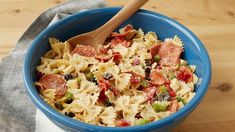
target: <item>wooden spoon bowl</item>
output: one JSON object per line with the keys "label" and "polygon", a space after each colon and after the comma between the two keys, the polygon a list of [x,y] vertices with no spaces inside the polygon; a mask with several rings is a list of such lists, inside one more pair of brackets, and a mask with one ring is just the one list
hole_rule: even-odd
{"label": "wooden spoon bowl", "polygon": [[101,46],[112,31],[113,31],[126,20],[132,15],[147,2],[150,0],[132,0],[120,11],[106,23],[104,25],[97,29],[93,31],[78,35],[71,38],[67,41],[71,44],[72,47],[76,47],[77,44],[88,45],[94,47],[97,51],[100,44]]}

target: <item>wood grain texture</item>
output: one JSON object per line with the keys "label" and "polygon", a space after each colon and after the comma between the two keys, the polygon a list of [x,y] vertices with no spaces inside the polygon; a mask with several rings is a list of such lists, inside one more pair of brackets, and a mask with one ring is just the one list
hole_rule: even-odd
{"label": "wood grain texture", "polygon": [[[235,82],[235,40],[235,0],[159,0],[151,0],[142,8],[161,13],[175,19],[193,31],[201,40],[205,45],[211,58],[213,75],[210,88],[202,102],[193,112],[175,131],[182,132],[196,132],[200,131],[217,132],[235,132],[235,88],[234,90]],[[2,0],[0,2],[0,58],[7,55],[14,46],[17,40],[20,36],[38,15],[47,9],[54,6],[59,3],[65,1],[63,0]],[[106,0],[110,6],[121,6],[127,3],[127,0]]]}

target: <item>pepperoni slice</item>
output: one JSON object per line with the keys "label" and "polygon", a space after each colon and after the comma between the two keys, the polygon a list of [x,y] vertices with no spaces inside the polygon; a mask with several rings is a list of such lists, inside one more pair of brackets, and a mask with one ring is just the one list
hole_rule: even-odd
{"label": "pepperoni slice", "polygon": [[115,38],[111,40],[110,45],[111,48],[113,48],[119,44],[120,43],[124,41],[124,38],[122,37],[115,37]]}
{"label": "pepperoni slice", "polygon": [[183,50],[182,48],[171,43],[163,42],[162,44],[154,46],[150,49],[150,52],[153,58],[157,53],[159,55],[161,59],[159,63],[161,64],[159,65],[166,66],[175,66],[180,63],[180,56]]}
{"label": "pepperoni slice", "polygon": [[176,72],[177,77],[178,79],[183,81],[187,83],[194,81],[193,80],[193,74],[189,67],[185,66],[182,66],[178,69],[180,70]]}
{"label": "pepperoni slice", "polygon": [[132,43],[128,40],[125,40],[124,37],[118,36],[119,37],[115,37],[115,38],[111,40],[110,45],[111,48],[115,48],[114,47],[120,44],[125,47],[129,47],[131,44]]}
{"label": "pepperoni slice", "polygon": [[157,70],[155,70],[150,73],[150,78],[152,82],[156,85],[160,85],[164,84],[166,80],[162,74]]}
{"label": "pepperoni slice", "polygon": [[94,57],[96,54],[96,52],[94,48],[90,46],[79,45],[78,44],[74,50],[73,50],[71,54],[74,55],[74,54],[78,54],[82,56],[90,57]]}
{"label": "pepperoni slice", "polygon": [[122,34],[115,32],[111,33],[111,36],[114,37],[125,37],[130,33],[128,32],[122,33]]}
{"label": "pepperoni slice", "polygon": [[60,98],[66,93],[67,89],[66,85],[66,81],[62,75],[56,74],[46,74],[42,76],[38,82],[40,83],[44,90],[45,89],[56,89],[56,97],[59,98]]}

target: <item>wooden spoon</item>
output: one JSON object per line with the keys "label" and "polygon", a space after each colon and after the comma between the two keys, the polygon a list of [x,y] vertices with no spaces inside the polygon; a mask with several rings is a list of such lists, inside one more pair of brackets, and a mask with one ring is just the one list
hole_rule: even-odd
{"label": "wooden spoon", "polygon": [[104,25],[97,29],[86,33],[75,36],[69,39],[68,41],[71,45],[72,47],[76,47],[77,43],[78,44],[88,45],[94,47],[97,51],[100,44],[101,46],[112,31],[113,31],[119,26],[132,15],[141,7],[147,2],[150,0],[131,0],[127,5],[123,7],[121,11],[120,11],[114,16],[106,23]]}

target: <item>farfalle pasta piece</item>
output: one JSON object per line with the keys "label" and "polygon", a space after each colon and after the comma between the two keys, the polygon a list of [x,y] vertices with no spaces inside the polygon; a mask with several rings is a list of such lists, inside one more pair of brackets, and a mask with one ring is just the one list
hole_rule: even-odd
{"label": "farfalle pasta piece", "polygon": [[138,33],[137,34],[133,39],[134,42],[143,42],[144,40],[144,33],[142,29],[138,29]]}
{"label": "farfalle pasta piece", "polygon": [[66,86],[67,84],[68,89],[78,89],[79,87],[79,85],[77,79],[76,78],[74,79],[68,80]]}
{"label": "farfalle pasta piece", "polygon": [[145,37],[145,42],[143,43],[147,46],[145,47],[149,49],[151,46],[152,46],[156,44],[157,44],[158,40],[158,38],[155,32],[149,32],[145,35],[144,39]]}
{"label": "farfalle pasta piece", "polygon": [[[172,113],[169,111],[166,111],[162,112],[158,112],[157,114],[158,118],[159,119],[157,120],[162,119],[170,115]],[[156,118],[155,117],[155,119],[156,119]]]}
{"label": "farfalle pasta piece", "polygon": [[46,98],[50,100],[54,100],[55,99],[55,95],[56,89],[48,89],[40,91],[42,95]]}
{"label": "farfalle pasta piece", "polygon": [[115,52],[119,52],[122,56],[123,58],[127,58],[128,57],[128,53],[129,51],[127,47],[123,46],[120,44],[116,46],[115,47],[113,50]]}
{"label": "farfalle pasta piece", "polygon": [[196,74],[193,74],[193,84],[196,84],[197,83],[199,79]]}
{"label": "farfalle pasta piece", "polygon": [[190,86],[191,85],[189,85],[182,81],[180,81],[180,85],[181,89],[175,93],[179,96],[182,96],[191,91],[192,90]]}
{"label": "farfalle pasta piece", "polygon": [[63,114],[64,113],[67,111],[71,111],[77,113],[82,113],[85,109],[83,102],[81,105],[80,100],[79,102],[76,98],[71,104],[70,103],[68,107],[67,105],[67,108],[63,110]]}
{"label": "farfalle pasta piece", "polygon": [[150,104],[146,104],[142,106],[144,106],[144,107],[141,111],[140,113],[141,117],[148,118],[154,118],[154,120],[158,120],[159,118],[156,112]]}
{"label": "farfalle pasta piece", "polygon": [[132,72],[136,73],[140,75],[145,76],[145,71],[141,65],[137,65],[132,67]]}
{"label": "farfalle pasta piece", "polygon": [[127,96],[123,95],[125,96],[121,96],[118,98],[117,99],[115,108],[118,112],[120,110],[124,110],[125,108],[129,106],[130,100],[130,96]]}
{"label": "farfalle pasta piece", "polygon": [[105,63],[100,63],[97,65],[93,67],[92,67],[91,71],[93,71],[94,75],[96,78],[98,80],[102,78],[104,73],[108,70],[110,70],[111,66],[112,67],[115,69],[113,70],[117,72],[116,68],[117,70],[115,63],[114,63],[110,61]]}
{"label": "farfalle pasta piece", "polygon": [[96,119],[101,112],[103,108],[104,107],[98,106],[87,106],[87,107],[84,112],[83,114],[84,118],[84,122],[89,123],[93,121],[93,120],[97,120]]}
{"label": "farfalle pasta piece", "polygon": [[172,38],[167,38],[166,37],[165,42],[170,42],[180,47],[183,47],[183,43],[181,39],[176,35]]}
{"label": "farfalle pasta piece", "polygon": [[63,42],[61,42],[57,39],[53,38],[49,38],[49,40],[52,50],[50,51],[46,54],[45,55],[46,58],[53,58],[57,59],[62,58],[65,53],[70,53],[71,48],[69,43],[67,41]]}
{"label": "farfalle pasta piece", "polygon": [[73,66],[77,73],[78,72],[86,70],[86,68],[87,68],[89,63],[88,63],[86,59],[84,59],[84,57],[77,55],[78,56],[73,56],[69,61],[72,66]]}
{"label": "farfalle pasta piece", "polygon": [[121,91],[128,89],[129,89],[130,85],[130,79],[132,75],[127,73],[123,73],[118,76],[117,77],[115,81],[115,85],[117,88],[118,89]]}
{"label": "farfalle pasta piece", "polygon": [[61,59],[54,60],[46,58],[43,58],[42,56],[41,60],[42,64],[36,68],[37,70],[38,71],[42,73],[51,74],[55,74],[59,73],[64,74],[64,71],[63,70],[67,68],[69,66],[69,62],[67,60]]}
{"label": "farfalle pasta piece", "polygon": [[123,118],[128,121],[133,125],[134,125],[135,117],[136,113],[137,114],[139,110],[138,109],[138,104],[130,104],[127,108],[123,110]]}
{"label": "farfalle pasta piece", "polygon": [[101,113],[99,117],[103,123],[107,125],[108,126],[115,126],[116,111],[115,110],[111,105],[110,107],[106,107],[102,113]]}
{"label": "farfalle pasta piece", "polygon": [[171,80],[170,86],[174,91],[178,91],[180,89],[180,85],[181,85],[179,80],[177,78],[173,78],[175,79]]}
{"label": "farfalle pasta piece", "polygon": [[94,83],[86,80],[82,80],[84,81],[81,81],[80,88],[79,89],[80,93],[84,93],[90,95],[88,94],[93,94],[99,92],[100,90],[100,88]]}
{"label": "farfalle pasta piece", "polygon": [[136,95],[131,97],[130,99],[130,103],[133,104],[139,104],[137,105],[144,103],[147,99],[145,93],[142,95]]}

